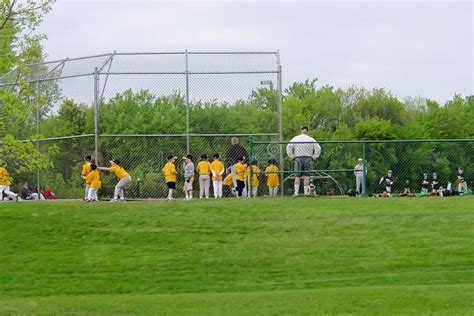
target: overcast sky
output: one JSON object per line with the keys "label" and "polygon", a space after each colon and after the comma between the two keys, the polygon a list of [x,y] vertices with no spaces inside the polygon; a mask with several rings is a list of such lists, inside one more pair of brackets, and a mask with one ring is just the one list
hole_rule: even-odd
{"label": "overcast sky", "polygon": [[338,87],[360,85],[368,88],[385,87],[402,99],[408,96],[421,96],[431,98],[443,103],[457,92],[465,96],[474,92],[473,21],[474,7],[471,1],[456,2],[424,1],[383,2],[365,1],[328,2],[316,1],[216,1],[212,2],[196,1],[116,1],[58,0],[53,9],[46,17],[39,30],[49,36],[44,46],[49,59],[53,59],[119,51],[177,51],[186,49],[195,51],[262,50],[280,50],[284,76],[283,86],[317,76],[320,84],[328,84]]}

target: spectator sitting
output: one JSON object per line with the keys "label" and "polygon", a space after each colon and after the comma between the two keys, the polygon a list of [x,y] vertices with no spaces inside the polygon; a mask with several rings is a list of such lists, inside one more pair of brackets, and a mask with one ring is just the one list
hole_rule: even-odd
{"label": "spectator sitting", "polygon": [[402,193],[398,196],[404,197],[402,196],[408,197],[412,197],[416,196],[411,192],[410,183],[410,182],[411,181],[407,180],[405,182],[405,187],[403,193]]}
{"label": "spectator sitting", "polygon": [[39,196],[37,192],[35,192],[29,187],[27,182],[25,182],[20,192],[21,198],[25,200],[38,200],[39,198]]}
{"label": "spectator sitting", "polygon": [[49,186],[46,186],[42,192],[42,194],[46,200],[55,200],[56,198],[55,194],[52,192]]}
{"label": "spectator sitting", "polygon": [[442,190],[440,187],[441,185],[439,179],[438,181],[437,173],[433,173],[432,178],[431,184],[432,190],[430,194],[430,196],[439,196],[440,191],[440,189],[442,193]]}
{"label": "spectator sitting", "polygon": [[385,195],[390,196],[392,192],[392,189],[394,182],[392,171],[393,170],[388,170],[387,175],[388,176],[382,176],[379,181],[379,184],[385,183],[385,190],[382,194],[385,198]]}

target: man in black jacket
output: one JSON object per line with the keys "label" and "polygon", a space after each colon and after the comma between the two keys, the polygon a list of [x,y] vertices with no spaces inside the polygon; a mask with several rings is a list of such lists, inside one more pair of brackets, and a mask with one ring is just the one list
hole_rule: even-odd
{"label": "man in black jacket", "polygon": [[247,150],[241,145],[240,146],[239,141],[237,137],[232,137],[231,140],[231,144],[227,150],[226,154],[225,165],[226,168],[230,168],[232,176],[233,185],[234,189],[237,187],[236,178],[235,167],[236,159],[240,157],[244,157],[247,158],[248,156]]}

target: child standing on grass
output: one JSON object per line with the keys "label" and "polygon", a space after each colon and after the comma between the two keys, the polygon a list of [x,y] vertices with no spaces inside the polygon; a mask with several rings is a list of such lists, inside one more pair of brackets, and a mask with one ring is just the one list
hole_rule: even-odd
{"label": "child standing on grass", "polygon": [[[248,192],[249,197],[251,196],[255,197],[257,196],[259,183],[258,176],[260,172],[260,170],[257,164],[257,160],[252,160],[252,165],[247,168],[248,177],[248,181],[249,185],[251,183],[252,188],[252,192]],[[252,179],[250,179],[250,170],[252,170]]]}
{"label": "child standing on grass", "polygon": [[[84,162],[81,173],[81,178],[85,180],[91,170],[91,167],[92,159],[90,155],[86,155],[84,159]],[[88,195],[89,186],[86,181],[85,188],[85,192],[83,200],[86,201],[87,201],[89,194]]]}
{"label": "child standing on grass", "polygon": [[168,201],[170,201],[174,200],[173,195],[174,191],[176,188],[176,177],[177,173],[176,171],[175,164],[174,163],[177,157],[173,156],[174,155],[169,155],[167,158],[168,162],[165,165],[162,170],[168,189],[168,198],[167,196]]}
{"label": "child standing on grass", "polygon": [[194,176],[194,165],[192,161],[193,157],[193,156],[189,154],[185,157],[183,157],[184,161],[183,166],[184,172],[184,176],[185,180],[183,189],[185,194],[185,199],[188,200],[192,199],[192,195]]}
{"label": "child standing on grass", "polygon": [[279,169],[276,164],[276,160],[271,158],[268,162],[269,164],[265,170],[265,175],[267,179],[267,186],[269,190],[269,197],[276,196],[278,192],[278,188],[280,184],[279,178]]}
{"label": "child standing on grass", "polygon": [[100,170],[106,171],[114,174],[119,180],[115,187],[114,192],[114,198],[109,202],[116,202],[121,201],[121,202],[125,201],[124,192],[124,188],[130,183],[132,179],[126,170],[122,167],[120,163],[117,159],[109,160],[111,167],[96,167]]}
{"label": "child standing on grass", "polygon": [[238,157],[236,160],[235,169],[236,175],[237,191],[237,195],[238,197],[242,197],[245,186],[246,170],[247,170],[246,165],[243,164],[244,157]]}
{"label": "child standing on grass", "polygon": [[90,167],[90,172],[86,178],[86,184],[89,185],[89,189],[87,202],[98,202],[98,191],[101,187],[100,174],[95,164],[91,164]]}
{"label": "child standing on grass", "polygon": [[217,198],[222,198],[223,182],[223,176],[222,176],[225,170],[224,164],[219,160],[219,155],[220,154],[216,153],[213,156],[213,162],[210,164],[211,168],[212,178],[214,197]]}
{"label": "child standing on grass", "polygon": [[201,200],[204,196],[209,199],[210,176],[211,172],[211,166],[208,160],[208,158],[207,154],[203,154],[202,156],[201,154],[201,160],[198,164],[196,168],[196,170],[199,174],[200,193],[199,196]]}
{"label": "child standing on grass", "polygon": [[3,200],[3,196],[4,194],[9,198],[15,199],[15,201],[18,201],[18,194],[16,194],[10,191],[10,187],[12,182],[12,178],[10,177],[8,172],[5,167],[6,167],[6,163],[0,162],[0,202],[4,201]]}

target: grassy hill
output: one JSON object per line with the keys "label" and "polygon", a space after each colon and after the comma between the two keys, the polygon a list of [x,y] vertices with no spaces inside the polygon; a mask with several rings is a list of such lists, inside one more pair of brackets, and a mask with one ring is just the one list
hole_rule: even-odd
{"label": "grassy hill", "polygon": [[0,314],[248,314],[315,313],[404,314],[470,314],[474,306],[474,197],[456,198],[392,198],[388,199],[330,198],[286,198],[247,200],[228,199],[224,200],[156,201],[86,204],[79,202],[0,203]]}

